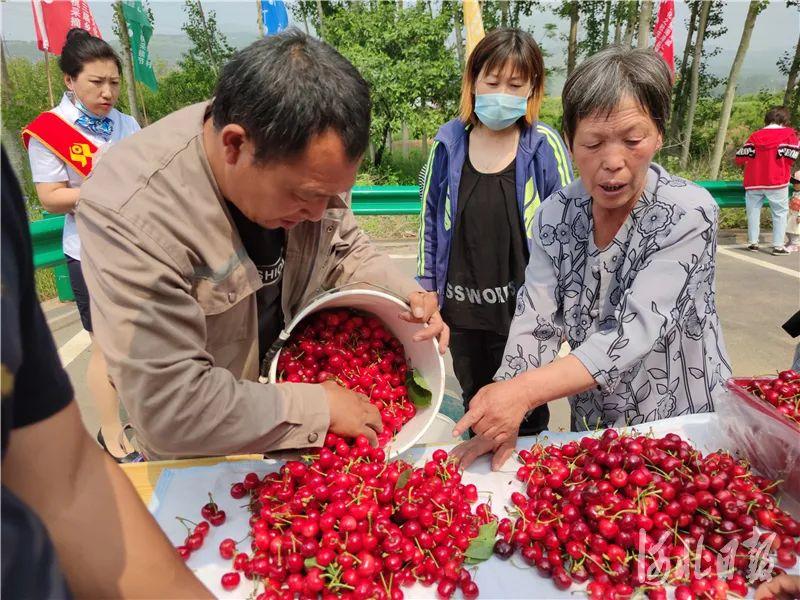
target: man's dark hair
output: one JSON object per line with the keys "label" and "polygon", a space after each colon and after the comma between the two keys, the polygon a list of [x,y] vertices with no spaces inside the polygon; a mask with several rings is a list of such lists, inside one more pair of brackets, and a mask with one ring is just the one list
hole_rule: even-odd
{"label": "man's dark hair", "polygon": [[790,125],[791,119],[789,110],[784,106],[772,106],[767,112],[764,119],[765,125],[776,124],[786,126]]}
{"label": "man's dark hair", "polygon": [[212,110],[213,124],[218,130],[231,123],[242,125],[255,146],[255,160],[261,162],[292,159],[303,153],[312,137],[332,128],[341,138],[348,158],[355,160],[364,154],[369,142],[371,103],[368,85],[353,65],[330,46],[303,33],[294,27],[280,34],[266,37],[237,52],[223,68],[216,87]]}
{"label": "man's dark hair", "polygon": [[86,30],[79,28],[73,28],[68,31],[58,62],[60,70],[66,75],[76,79],[82,71],[86,63],[102,60],[112,60],[116,65],[119,73],[121,74],[121,64],[119,56],[107,42],[100,38],[93,36]]}

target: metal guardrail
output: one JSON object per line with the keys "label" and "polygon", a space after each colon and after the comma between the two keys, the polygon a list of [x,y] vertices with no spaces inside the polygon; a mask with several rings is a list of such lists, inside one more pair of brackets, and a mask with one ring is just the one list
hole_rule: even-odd
{"label": "metal guardrail", "polygon": [[418,186],[358,186],[353,188],[352,201],[353,212],[357,215],[404,215],[419,214],[421,208],[419,190]]}
{"label": "metal guardrail", "polygon": [[[355,215],[407,215],[418,214],[420,210],[419,190],[417,186],[358,186],[353,189],[352,206]],[[65,260],[62,249],[62,233],[64,217],[59,215],[53,215],[30,224],[30,228],[33,244],[35,268],[59,267]],[[745,207],[744,190],[740,181],[697,181],[696,183],[710,192],[721,208]],[[63,285],[59,285],[59,299],[64,300],[70,299],[71,293],[68,289],[62,296]]]}
{"label": "metal guardrail", "polygon": [[720,208],[745,208],[745,191],[741,181],[702,180],[694,182],[698,185],[704,188],[713,196]]}
{"label": "metal guardrail", "polygon": [[[352,205],[354,213],[358,215],[395,215],[418,214],[420,210],[419,192],[417,186],[362,186],[353,188],[353,198]],[[745,207],[744,189],[741,181],[726,181],[711,180],[694,182],[709,191],[721,208]]]}
{"label": "metal guardrail", "polygon": [[58,215],[50,218],[46,217],[40,220],[30,223],[30,228],[33,245],[33,261],[35,269],[53,267],[65,261],[62,245],[62,241],[64,221],[64,216]]}

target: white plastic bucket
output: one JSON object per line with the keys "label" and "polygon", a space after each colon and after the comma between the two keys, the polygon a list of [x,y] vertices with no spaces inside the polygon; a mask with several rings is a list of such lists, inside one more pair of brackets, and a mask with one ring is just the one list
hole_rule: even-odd
{"label": "white plastic bucket", "polygon": [[[393,455],[400,454],[419,442],[433,422],[439,411],[444,394],[445,374],[444,363],[435,339],[417,343],[411,338],[425,326],[400,320],[398,313],[408,309],[408,305],[396,297],[381,291],[365,289],[354,289],[330,292],[316,299],[298,313],[284,331],[290,334],[310,315],[321,310],[337,308],[348,308],[370,313],[378,317],[403,345],[406,357],[413,368],[418,370],[427,383],[432,393],[432,399],[430,405],[424,408],[418,408],[415,416],[397,433],[395,438],[387,447],[387,454]],[[280,351],[272,359],[269,372],[269,380],[274,383],[277,378],[277,365]]]}
{"label": "white plastic bucket", "polygon": [[442,413],[438,413],[435,417],[431,425],[419,440],[418,444],[435,445],[446,445],[456,443],[461,440],[452,437],[452,432],[456,424],[454,420]]}

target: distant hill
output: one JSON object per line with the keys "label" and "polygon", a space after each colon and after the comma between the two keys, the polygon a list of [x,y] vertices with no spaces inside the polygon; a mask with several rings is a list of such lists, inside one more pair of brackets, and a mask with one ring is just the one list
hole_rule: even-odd
{"label": "distant hill", "polygon": [[[772,90],[782,90],[786,84],[785,76],[779,73],[776,63],[782,51],[774,49],[756,48],[750,47],[739,77],[738,94],[755,93],[763,89]],[[187,38],[182,35],[171,35],[155,34],[150,43],[150,51],[155,63],[169,70],[175,66],[189,46]],[[10,57],[24,57],[34,61],[42,59],[42,54],[37,48],[34,42],[6,40],[6,46]],[[727,78],[736,50],[722,50],[719,54],[711,58],[708,63],[713,74],[719,77]],[[256,39],[252,32],[226,32],[226,36],[230,44],[236,48],[244,47]],[[548,80],[547,93],[557,95],[563,85],[564,75],[555,75]],[[554,57],[562,56],[563,52],[557,48],[548,48]],[[119,51],[119,43],[115,40],[111,40],[112,45]]]}
{"label": "distant hill", "polygon": [[[189,48],[190,45],[185,35],[172,35],[154,34],[150,42],[150,52],[154,62],[162,64],[169,68],[174,67],[178,62],[185,51]],[[43,56],[37,47],[35,42],[12,40],[4,40],[10,57],[23,57],[33,61],[41,60]],[[256,38],[252,33],[243,32],[239,33],[226,34],[229,43],[236,48],[241,48],[253,42]],[[111,38],[110,43],[116,50],[120,51],[119,41]]]}

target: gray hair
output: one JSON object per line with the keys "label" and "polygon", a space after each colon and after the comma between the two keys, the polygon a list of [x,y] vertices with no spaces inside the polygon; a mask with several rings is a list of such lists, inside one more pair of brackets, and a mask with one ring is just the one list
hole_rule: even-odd
{"label": "gray hair", "polygon": [[601,51],[581,63],[568,78],[562,91],[563,123],[564,134],[570,146],[572,145],[578,121],[589,116],[599,114],[609,114],[617,108],[625,97],[634,98],[654,122],[660,133],[664,134],[670,113],[672,78],[667,63],[651,49],[635,49],[618,46],[612,46]]}

